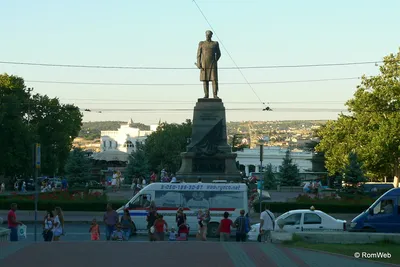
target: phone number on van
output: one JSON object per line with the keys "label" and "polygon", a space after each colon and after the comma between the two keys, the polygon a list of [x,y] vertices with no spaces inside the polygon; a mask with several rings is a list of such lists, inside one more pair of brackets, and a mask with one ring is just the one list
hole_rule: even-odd
{"label": "phone number on van", "polygon": [[216,191],[240,191],[240,185],[203,185],[199,184],[193,185],[186,185],[180,184],[182,185],[175,185],[168,184],[164,185],[161,185],[161,190],[197,190]]}

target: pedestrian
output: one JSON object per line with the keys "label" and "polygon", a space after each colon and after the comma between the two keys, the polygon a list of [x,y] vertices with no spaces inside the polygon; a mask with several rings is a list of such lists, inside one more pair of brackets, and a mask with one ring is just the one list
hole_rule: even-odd
{"label": "pedestrian", "polygon": [[60,207],[56,207],[55,210],[55,216],[54,221],[53,234],[54,238],[53,241],[59,241],[61,237],[64,233],[64,218],[62,210]]}
{"label": "pedestrian", "polygon": [[245,211],[243,210],[240,211],[240,216],[237,218],[236,219],[234,223],[236,230],[236,242],[245,242],[246,240],[247,235],[246,228],[246,222],[247,218],[245,216]]}
{"label": "pedestrian", "polygon": [[149,240],[151,241],[155,241],[155,229],[154,224],[157,219],[158,216],[157,211],[155,207],[151,206],[149,209],[146,220],[147,220],[147,227],[149,236]]}
{"label": "pedestrian", "polygon": [[220,242],[225,242],[229,241],[230,236],[231,232],[231,227],[234,227],[233,221],[229,219],[229,213],[225,211],[223,217],[225,218],[221,220],[218,229],[218,231],[220,235]]}
{"label": "pedestrian", "polygon": [[174,227],[172,227],[169,233],[169,241],[176,241],[177,235],[177,234]]}
{"label": "pedestrian", "polygon": [[211,217],[209,209],[207,209],[204,214],[203,221],[203,226],[201,230],[201,234],[202,238],[203,241],[207,241],[207,232],[208,228],[207,228],[210,221],[211,221]]}
{"label": "pedestrian", "polygon": [[269,210],[270,208],[268,204],[265,206],[265,210],[261,213],[260,218],[261,221],[259,230],[260,232],[260,242],[267,242],[265,241],[271,242],[271,233],[275,228],[275,217],[273,213]]}
{"label": "pedestrian", "polygon": [[163,215],[159,214],[157,219],[154,223],[154,226],[156,238],[157,241],[164,241],[165,237],[165,229],[168,229],[168,225],[164,219],[163,220]]}
{"label": "pedestrian", "polygon": [[1,184],[0,192],[3,193],[5,192],[5,184],[3,181]]}
{"label": "pedestrian", "polygon": [[202,210],[200,208],[197,215],[198,225],[198,230],[199,228],[198,232],[196,236],[198,239],[202,239],[203,233],[204,222],[203,224],[204,216],[204,214]]}
{"label": "pedestrian", "polygon": [[53,239],[53,234],[54,220],[54,216],[53,212],[49,211],[46,215],[44,219],[43,226],[43,238],[45,242],[51,242]]}
{"label": "pedestrian", "polygon": [[125,236],[120,223],[117,223],[115,228],[117,229],[113,231],[112,236],[112,240],[115,241],[122,241],[126,240],[125,237]]}
{"label": "pedestrian", "polygon": [[105,224],[106,228],[106,239],[108,242],[111,238],[111,236],[115,229],[116,224],[119,222],[119,217],[118,213],[114,210],[113,209],[111,203],[107,204],[106,212],[104,215],[103,220]]}
{"label": "pedestrian", "polygon": [[123,216],[121,217],[120,222],[122,226],[122,230],[124,231],[125,239],[128,240],[129,240],[133,230],[134,226],[133,226],[134,224],[129,213],[129,209],[125,209],[124,212]]}
{"label": "pedestrian", "polygon": [[100,228],[97,222],[96,218],[95,217],[92,221],[91,227],[90,227],[89,231],[91,235],[91,239],[92,241],[96,241],[100,240]]}
{"label": "pedestrian", "polygon": [[180,207],[177,212],[176,217],[176,221],[178,229],[179,229],[179,228],[182,224],[186,224],[187,219],[186,214],[185,215],[182,207]]}
{"label": "pedestrian", "polygon": [[22,222],[17,221],[16,212],[17,208],[17,204],[12,202],[10,212],[9,210],[7,218],[8,222],[8,227],[10,230],[10,241],[13,242],[17,242],[18,240],[18,227],[19,225],[23,225]]}

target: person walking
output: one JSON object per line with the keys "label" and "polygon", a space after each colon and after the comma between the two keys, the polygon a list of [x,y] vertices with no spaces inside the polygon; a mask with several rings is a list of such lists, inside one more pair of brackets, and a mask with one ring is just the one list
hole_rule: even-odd
{"label": "person walking", "polygon": [[236,228],[236,242],[245,242],[246,240],[247,235],[246,228],[246,222],[247,218],[245,216],[245,211],[243,210],[240,211],[240,216],[235,220],[234,224]]}
{"label": "person walking", "polygon": [[89,232],[91,235],[91,239],[92,241],[96,241],[100,240],[100,228],[97,222],[96,218],[95,217],[92,221],[92,223],[90,227]]}
{"label": "person walking", "polygon": [[267,242],[265,241],[271,242],[271,233],[275,228],[275,217],[273,213],[269,210],[271,206],[267,205],[266,204],[265,209],[262,213],[261,212],[260,219],[261,220],[259,229],[260,233],[260,242]]}
{"label": "person walking", "polygon": [[17,221],[16,212],[17,208],[17,204],[12,202],[10,212],[9,210],[7,218],[8,222],[8,227],[10,230],[10,241],[13,242],[17,242],[18,240],[18,226],[24,224],[21,222]]}
{"label": "person walking", "polygon": [[53,237],[54,235],[53,241],[59,241],[61,236],[64,234],[64,218],[62,210],[60,207],[56,207],[55,210],[55,216],[53,224]]}
{"label": "person walking", "polygon": [[220,235],[220,242],[228,242],[230,237],[231,231],[231,227],[234,227],[234,225],[231,219],[229,219],[229,213],[225,211],[223,217],[225,218],[221,220],[219,226],[218,231]]}
{"label": "person walking", "polygon": [[53,235],[54,217],[53,212],[49,211],[46,215],[43,222],[43,238],[45,242],[51,242],[53,239]]}
{"label": "person walking", "polygon": [[107,204],[106,212],[104,215],[103,220],[105,224],[106,228],[106,239],[108,242],[111,238],[112,233],[115,231],[115,227],[116,225],[119,221],[119,217],[118,213],[114,210],[113,209],[111,203]]}

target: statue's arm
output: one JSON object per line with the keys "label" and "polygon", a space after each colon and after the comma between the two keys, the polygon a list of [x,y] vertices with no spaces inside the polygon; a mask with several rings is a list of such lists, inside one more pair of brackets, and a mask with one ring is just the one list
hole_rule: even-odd
{"label": "statue's arm", "polygon": [[197,57],[197,66],[200,70],[202,68],[201,63],[202,46],[202,42],[200,42],[198,46]]}
{"label": "statue's arm", "polygon": [[220,43],[216,42],[216,60],[218,61],[220,59],[221,55],[220,46],[219,48],[219,44]]}

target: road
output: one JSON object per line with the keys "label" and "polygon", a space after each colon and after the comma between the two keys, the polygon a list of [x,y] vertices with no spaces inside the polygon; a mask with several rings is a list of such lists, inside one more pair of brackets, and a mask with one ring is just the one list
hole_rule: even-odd
{"label": "road", "polygon": [[71,241],[66,243],[66,236],[64,242],[38,243],[24,241],[13,243],[0,242],[0,266],[32,266],[51,267],[56,263],[57,267],[81,267],[94,266],[98,267],[119,266],[125,266],[129,265],[155,267],[163,266],[167,267],[171,266],[212,267],[256,267],[260,266],[283,267],[299,266],[304,267],[308,266],[315,267],[364,267],[395,266],[376,263],[343,256],[320,252],[285,247],[277,244],[250,242],[246,243],[226,242],[109,242],[102,241],[84,242]]}

